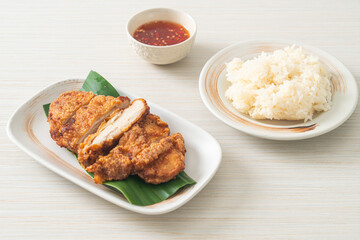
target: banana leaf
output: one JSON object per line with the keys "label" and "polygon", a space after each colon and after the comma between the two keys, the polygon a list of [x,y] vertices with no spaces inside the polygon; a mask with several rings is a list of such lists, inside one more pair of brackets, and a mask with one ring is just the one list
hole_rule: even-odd
{"label": "banana leaf", "polygon": [[[176,178],[168,182],[157,185],[150,184],[143,181],[142,179],[135,175],[129,176],[127,179],[119,181],[119,180],[104,182],[104,185],[124,195],[131,204],[142,206],[151,205],[162,201],[168,198],[177,192],[181,188],[187,185],[192,185],[197,182],[192,179],[183,171],[177,175]],[[100,95],[105,95],[117,97],[120,95],[111,84],[99,74],[92,70],[89,74],[80,90],[83,91],[90,91]],[[47,118],[50,104],[46,104],[42,106]],[[87,173],[92,177],[93,177],[93,173]]]}

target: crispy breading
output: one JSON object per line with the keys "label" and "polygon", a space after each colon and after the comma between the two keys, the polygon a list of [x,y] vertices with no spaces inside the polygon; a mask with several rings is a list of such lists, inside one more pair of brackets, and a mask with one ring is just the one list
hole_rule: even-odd
{"label": "crispy breading", "polygon": [[103,156],[98,159],[94,164],[86,168],[87,171],[94,173],[94,181],[100,184],[105,181],[118,180],[122,180],[127,178],[130,174],[132,170],[132,163],[129,157],[123,154],[122,150],[119,148],[113,148],[107,156]]}
{"label": "crispy breading", "polygon": [[59,145],[66,147],[73,152],[77,152],[78,145],[90,134],[94,133],[98,128],[104,119],[108,117],[113,111],[120,108],[124,108],[128,106],[130,100],[126,97],[120,97],[116,98],[109,96],[98,95],[93,98],[88,104],[78,109],[74,115],[62,126],[61,131],[62,137]]}
{"label": "crispy breading", "polygon": [[159,158],[152,164],[145,168],[141,171],[137,172],[138,176],[148,183],[154,184],[158,184],[170,181],[170,180],[175,178],[179,173],[185,169],[184,156],[183,154],[175,149],[171,149],[170,151],[159,156]]}
{"label": "crispy breading", "polygon": [[122,111],[115,112],[108,118],[103,122],[96,132],[90,135],[85,139],[84,143],[80,145],[78,153],[78,159],[81,164],[85,168],[93,164],[97,160],[100,155],[103,155],[109,152],[109,150],[117,144],[121,136],[127,131],[135,124],[143,119],[149,112],[149,108],[144,99],[137,99],[132,102],[130,106]]}
{"label": "crispy breading", "polygon": [[179,132],[170,136],[170,131],[167,123],[163,122],[158,116],[149,113],[149,107],[144,99],[135,99],[129,107],[130,100],[126,97],[115,98],[110,96],[97,95],[86,92],[75,91],[64,93],[50,105],[48,121],[50,125],[51,136],[60,146],[65,147],[78,154],[78,160],[87,171],[94,173],[94,181],[98,183],[114,180],[123,180],[131,174],[137,174],[148,183],[159,184],[171,180],[185,168],[184,157],[186,151],[183,137]]}
{"label": "crispy breading", "polygon": [[116,115],[122,111],[124,110],[122,109],[118,109],[111,113],[109,117],[104,120],[98,129],[96,133],[91,134],[79,145],[78,150],[78,160],[81,165],[85,168],[86,168],[91,165],[96,161],[99,156],[104,155],[105,155],[113,148],[116,143],[112,142],[113,141],[108,141],[101,145],[97,144],[98,145],[91,145],[93,141],[96,137],[98,133],[109,120]]}
{"label": "crispy breading", "polygon": [[157,116],[152,114],[148,114],[145,119],[133,125],[129,131],[125,132],[119,141],[118,145],[111,150],[109,154],[104,157],[101,156],[94,164],[87,168],[87,170],[94,173],[94,178],[97,183],[101,183],[102,181],[117,180],[124,179],[126,174],[130,174],[132,171],[132,164],[131,159],[153,142],[169,135],[169,130],[168,125]]}
{"label": "crispy breading", "polygon": [[[152,115],[142,122],[135,125],[127,132],[123,136],[120,140],[118,145],[105,157],[100,157],[100,159],[86,170],[93,172],[97,183],[104,181],[115,180],[120,180],[124,178],[125,174],[129,174],[129,169],[133,169],[132,174],[137,174],[147,182],[154,184],[159,184],[171,180],[178,174],[185,169],[184,156],[186,151],[182,135],[178,133],[168,136],[169,130],[166,123],[162,122],[159,117]],[[130,166],[128,160],[132,160]],[[116,169],[120,167],[125,169]],[[124,162],[126,158],[126,165]]]}
{"label": "crispy breading", "polygon": [[121,146],[125,152],[133,158],[141,151],[152,143],[164,137],[169,136],[170,131],[167,123],[163,122],[158,116],[152,114],[148,114],[144,120],[135,125],[127,132],[120,138],[118,146]]}
{"label": "crispy breading", "polygon": [[136,171],[137,175],[146,181],[146,182],[154,184],[159,184],[170,180],[176,177],[176,175],[185,169],[184,157],[185,151],[184,140],[180,133],[177,133],[162,139],[158,142],[153,143],[151,146],[145,149],[133,159],[133,163],[137,163],[136,167]]}
{"label": "crispy breading", "polygon": [[153,142],[151,145],[144,149],[132,159],[136,171],[142,170],[150,164],[151,164],[158,159],[160,155],[167,152],[171,149],[175,147],[177,149],[182,153],[185,153],[185,150],[182,137],[181,134],[177,133],[167,137],[163,138],[159,141],[157,142]]}
{"label": "crispy breading", "polygon": [[60,146],[62,136],[61,131],[63,124],[67,123],[69,119],[73,116],[78,109],[83,106],[88,104],[95,94],[91,92],[75,91],[71,91],[62,93],[59,97],[50,104],[48,121],[50,125],[50,134],[53,140],[55,140]]}
{"label": "crispy breading", "polygon": [[170,136],[166,137],[163,138],[158,141],[152,142],[149,146],[145,148],[135,156],[134,156],[132,160],[134,164],[136,172],[137,171],[141,170],[158,159],[160,155],[169,151],[173,148],[174,148],[178,149],[183,155],[185,152],[184,141],[181,134],[179,133],[175,133]]}

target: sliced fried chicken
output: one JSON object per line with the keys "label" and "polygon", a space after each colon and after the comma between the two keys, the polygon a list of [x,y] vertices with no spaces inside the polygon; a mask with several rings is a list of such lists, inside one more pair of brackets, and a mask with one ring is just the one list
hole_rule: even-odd
{"label": "sliced fried chicken", "polygon": [[87,137],[83,144],[81,144],[78,152],[78,160],[85,168],[93,164],[97,159],[100,155],[104,155],[107,152],[115,145],[116,145],[123,133],[127,131],[137,122],[147,115],[149,111],[149,108],[146,103],[145,99],[137,99],[132,102],[130,106],[122,111],[118,111],[113,114],[104,122],[101,125],[95,133]]}
{"label": "sliced fried chicken", "polygon": [[144,149],[132,159],[133,164],[134,162],[135,171],[140,171],[142,170],[154,162],[159,158],[159,156],[170,151],[171,149],[175,149],[184,156],[186,149],[185,151],[184,141],[182,136],[180,133],[176,133],[172,135],[161,139],[161,140],[157,142],[153,142],[150,146]]}
{"label": "sliced fried chicken", "polygon": [[129,157],[123,154],[122,150],[119,148],[113,148],[107,156],[103,156],[98,159],[94,164],[85,169],[88,171],[94,173],[94,181],[99,184],[105,181],[118,180],[122,180],[127,178],[130,174],[132,170],[132,163]]}
{"label": "sliced fried chicken", "polygon": [[126,97],[120,97],[116,98],[109,96],[98,95],[93,98],[88,104],[78,109],[74,115],[62,126],[61,132],[62,136],[61,141],[59,145],[66,147],[73,152],[77,152],[78,145],[83,142],[86,137],[91,134],[97,131],[98,128],[105,118],[106,118],[114,111],[118,109],[126,108],[129,104],[130,100]]}
{"label": "sliced fried chicken", "polygon": [[94,179],[96,183],[101,183],[104,181],[117,180],[121,180],[127,177],[132,171],[133,166],[131,159],[153,142],[169,135],[169,130],[168,125],[157,116],[152,114],[148,114],[145,119],[135,124],[126,132],[121,137],[117,146],[112,149],[108,155],[99,157],[97,161],[85,170],[94,173]]}
{"label": "sliced fried chicken", "polygon": [[184,139],[180,133],[177,133],[162,139],[158,142],[153,143],[147,148],[137,155],[133,162],[136,170],[135,170],[139,177],[145,180],[146,182],[154,184],[159,184],[170,180],[176,177],[179,173],[185,169],[184,156],[186,151],[184,144]]}
{"label": "sliced fried chicken", "polygon": [[88,104],[95,94],[91,92],[75,91],[70,91],[62,94],[55,100],[50,104],[48,121],[50,125],[50,134],[53,140],[57,142],[60,146],[62,141],[62,135],[61,130],[64,124],[66,124],[69,120],[76,112],[79,108],[83,106]]}
{"label": "sliced fried chicken", "polygon": [[137,172],[138,176],[148,183],[154,184],[158,184],[170,181],[170,180],[175,178],[179,173],[185,169],[184,156],[181,152],[173,148],[168,152],[161,154],[157,160],[150,165],[145,168],[141,171]]}
{"label": "sliced fried chicken", "polygon": [[149,107],[144,99],[136,99],[130,105],[130,100],[126,97],[115,98],[110,96],[97,95],[87,92],[74,91],[63,93],[50,105],[48,121],[50,125],[50,134],[59,146],[65,147],[78,154],[78,160],[87,171],[94,173],[94,181],[98,183],[114,180],[123,180],[131,174],[137,174],[148,183],[159,184],[171,180],[185,168],[184,159],[185,151],[184,140],[180,132],[169,136],[170,132],[168,125],[157,116],[149,113]]}
{"label": "sliced fried chicken", "polygon": [[162,138],[169,136],[170,131],[167,123],[163,122],[158,116],[152,114],[148,114],[144,120],[136,124],[120,138],[119,143],[117,147],[121,147],[126,154],[133,158],[139,153],[153,142],[157,141]]}

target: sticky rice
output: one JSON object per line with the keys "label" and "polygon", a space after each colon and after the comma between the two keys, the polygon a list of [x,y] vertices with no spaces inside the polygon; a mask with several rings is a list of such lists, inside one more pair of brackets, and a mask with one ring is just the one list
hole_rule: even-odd
{"label": "sticky rice", "polygon": [[254,119],[300,120],[306,121],[311,120],[315,112],[328,111],[331,107],[331,93],[330,74],[320,62],[318,57],[305,54],[301,47],[292,46],[269,53],[263,53],[259,56],[251,60],[243,61],[238,58],[234,58],[231,62],[227,63],[227,80],[232,84],[226,91],[225,95],[235,108],[242,113],[250,115]]}

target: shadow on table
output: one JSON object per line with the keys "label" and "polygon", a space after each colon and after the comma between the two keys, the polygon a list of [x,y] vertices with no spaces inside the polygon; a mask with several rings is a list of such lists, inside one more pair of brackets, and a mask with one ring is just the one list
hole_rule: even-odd
{"label": "shadow on table", "polygon": [[152,65],[156,68],[167,73],[167,74],[172,75],[188,77],[194,77],[194,79],[198,80],[199,75],[203,67],[207,61],[217,52],[228,45],[224,44],[195,44],[192,49],[188,56],[178,62],[172,64],[166,65]]}
{"label": "shadow on table", "polygon": [[[328,157],[338,155],[341,151],[343,154],[346,149],[351,149],[354,144],[359,145],[358,137],[356,134],[360,131],[357,118],[360,107],[358,105],[354,113],[347,122],[346,122],[336,129],[330,132],[314,138],[295,141],[275,141],[250,137],[257,145],[261,146],[261,151],[267,151],[271,154],[278,155],[278,162],[285,162],[295,164],[329,164],[333,163],[342,164],[346,164],[355,160],[355,158],[340,158]],[[291,158],[285,157],[291,154]]]}

